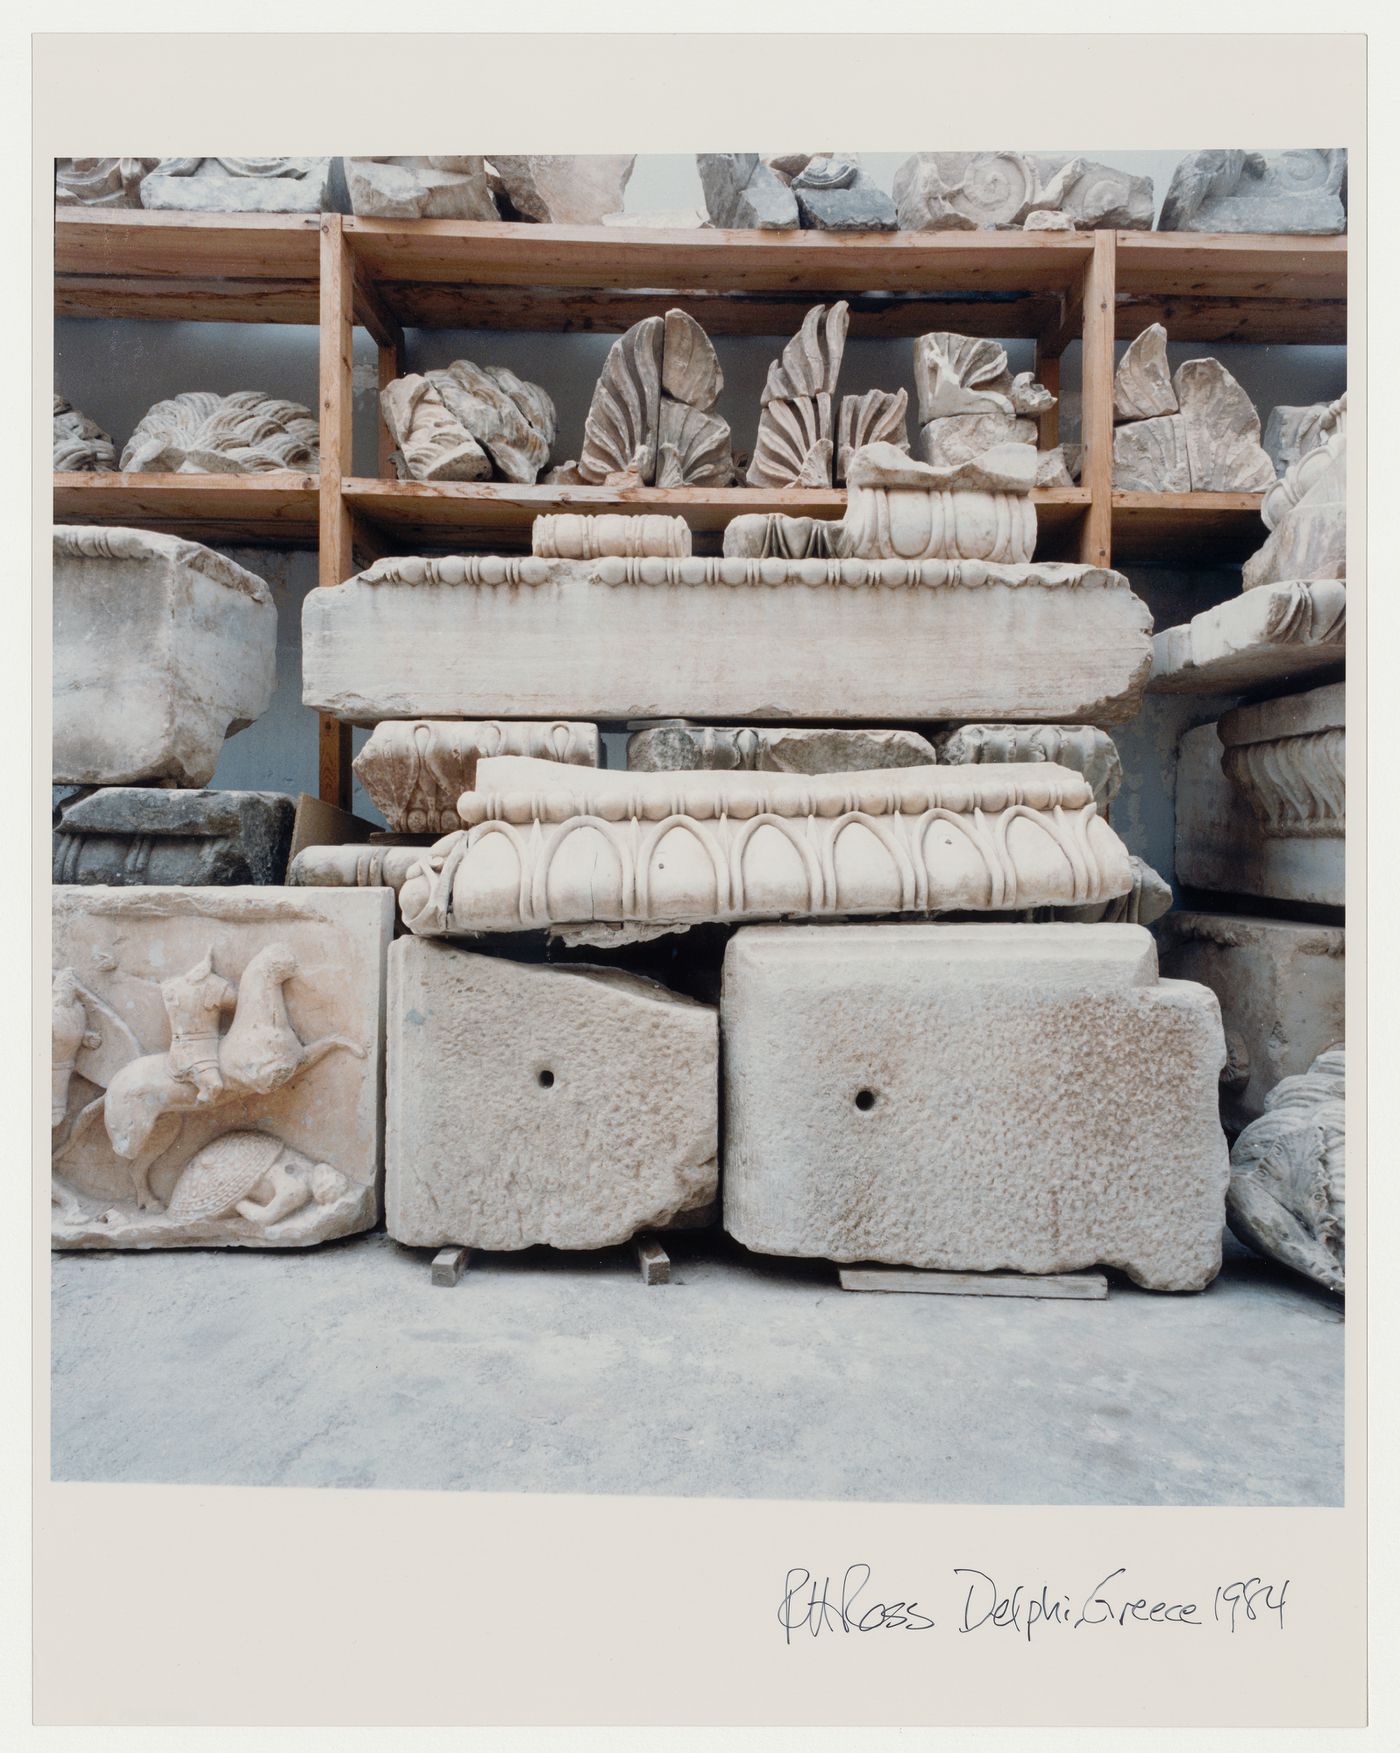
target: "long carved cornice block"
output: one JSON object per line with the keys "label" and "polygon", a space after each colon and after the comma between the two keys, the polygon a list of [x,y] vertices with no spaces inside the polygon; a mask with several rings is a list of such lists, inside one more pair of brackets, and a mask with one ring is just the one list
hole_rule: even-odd
{"label": "long carved cornice block", "polygon": [[1153,667],[1147,690],[1155,693],[1230,692],[1286,680],[1342,664],[1346,654],[1346,584],[1339,578],[1262,585],[1194,616],[1191,622],[1156,633],[1153,643]]}
{"label": "long carved cornice block", "polygon": [[724,1069],[723,1222],[730,1235],[759,1253],[959,1271],[1065,1272],[1105,1263],[1153,1290],[1200,1290],[1219,1270],[1229,1163],[1215,1095],[1225,1053],[1218,1005],[1206,988],[1158,979],[1152,938],[1141,925],[979,924],[755,927],[738,932],[726,947],[721,1005]]}
{"label": "long carved cornice block", "polygon": [[303,610],[304,703],[350,722],[372,724],[386,718],[564,717],[598,721],[685,716],[729,721],[1011,720],[1116,723],[1136,713],[1151,661],[1151,615],[1121,574],[1101,567],[1037,562],[1006,566],[974,561],[605,557],[589,563],[527,556],[385,559],[337,588],[308,593]]}
{"label": "long carved cornice block", "polygon": [[921,767],[822,775],[701,771],[660,773],[593,771],[503,757],[478,763],[477,788],[458,804],[466,829],[437,842],[399,888],[403,922],[418,935],[439,936],[622,924],[661,931],[708,921],[843,915],[1007,910],[1044,905],[1088,905],[1128,893],[1134,880],[1125,847],[1098,814],[1091,789],[1081,776],[1050,763],[1015,766]]}

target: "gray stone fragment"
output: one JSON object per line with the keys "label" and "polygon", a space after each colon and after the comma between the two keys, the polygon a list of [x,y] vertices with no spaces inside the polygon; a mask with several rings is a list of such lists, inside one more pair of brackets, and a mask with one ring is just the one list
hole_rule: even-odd
{"label": "gray stone fragment", "polygon": [[1277,405],[1271,410],[1264,428],[1263,447],[1273,463],[1280,479],[1301,456],[1321,442],[1324,436],[1322,423],[1333,405],[1327,401],[1308,405]]}
{"label": "gray stone fragment", "polygon": [[813,774],[868,771],[882,768],[931,764],[937,759],[932,745],[924,737],[907,730],[830,728],[826,729],[666,725],[635,732],[628,740],[627,765],[633,771],[743,770]]}
{"label": "gray stone fragment", "polygon": [[830,230],[878,231],[898,229],[894,201],[853,161],[842,157],[813,158],[793,180],[791,185],[803,228]]}
{"label": "gray stone fragment", "polygon": [[697,154],[697,162],[708,213],[714,225],[721,228],[796,229],[800,222],[796,198],[789,186],[754,153]]}
{"label": "gray stone fragment", "polygon": [[1271,155],[1230,149],[1200,151],[1186,155],[1176,167],[1158,222],[1158,230],[1171,231],[1329,235],[1347,231],[1345,199],[1347,156],[1345,149],[1299,149]]}
{"label": "gray stone fragment", "polygon": [[143,787],[111,787],[90,792],[64,807],[54,833],[53,881],[70,884],[220,886],[284,883],[295,808],[292,797],[272,792],[162,789]]}

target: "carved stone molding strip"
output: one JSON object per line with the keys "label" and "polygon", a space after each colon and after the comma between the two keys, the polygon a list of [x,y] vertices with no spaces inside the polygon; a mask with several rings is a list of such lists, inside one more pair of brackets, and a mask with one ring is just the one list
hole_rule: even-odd
{"label": "carved stone molding strip", "polygon": [[191,569],[219,585],[244,595],[258,603],[272,605],[272,594],[264,580],[218,552],[193,541],[167,533],[116,526],[59,525],[53,531],[53,557],[148,561],[163,560]]}
{"label": "carved stone molding strip", "polygon": [[1248,799],[1266,835],[1281,837],[1339,837],[1345,835],[1345,729],[1337,728],[1308,735],[1225,747],[1222,767],[1233,785]]}
{"label": "carved stone molding strip", "polygon": [[1188,624],[1162,630],[1154,636],[1154,660],[1149,692],[1230,692],[1342,664],[1346,653],[1346,585],[1342,579],[1279,582],[1245,592],[1195,616]]}
{"label": "carved stone molding strip", "polygon": [[681,558],[690,556],[692,541],[690,528],[680,516],[603,514],[595,515],[565,513],[537,517],[532,524],[532,553],[537,557],[592,560],[605,556]]}
{"label": "carved stone molding strip", "polygon": [[122,453],[120,468],[125,472],[261,473],[288,470],[316,472],[319,467],[317,416],[302,405],[252,389],[224,396],[211,392],[185,392],[154,404],[140,421]]}
{"label": "carved stone molding strip", "polygon": [[1033,725],[1007,724],[967,724],[936,739],[941,762],[958,764],[1051,762],[1082,774],[1101,809],[1106,809],[1121,785],[1122,769],[1116,746],[1106,733],[1091,725]]}

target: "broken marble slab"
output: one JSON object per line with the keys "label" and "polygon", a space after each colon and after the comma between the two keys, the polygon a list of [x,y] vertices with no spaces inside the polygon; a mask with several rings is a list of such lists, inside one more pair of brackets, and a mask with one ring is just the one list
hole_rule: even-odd
{"label": "broken marble slab", "polygon": [[1049,210],[1037,210],[1028,214],[1021,228],[1027,232],[1045,231],[1066,232],[1075,232],[1076,225],[1067,213]]}
{"label": "broken marble slab", "polygon": [[1051,762],[1080,774],[1091,787],[1096,804],[1106,814],[1121,785],[1122,767],[1114,741],[1094,725],[1073,725],[997,723],[970,723],[936,736],[935,743],[941,762],[961,765],[987,763],[999,765]]}
{"label": "broken marble slab", "polygon": [[873,389],[862,396],[843,396],[838,405],[836,436],[836,481],[845,483],[848,464],[852,453],[868,444],[878,442],[891,444],[907,454],[909,450],[907,419],[908,394],[902,387],[896,392]]}
{"label": "broken marble slab", "polygon": [[1231,149],[1198,151],[1185,155],[1175,169],[1158,222],[1159,231],[1328,235],[1347,231],[1345,199],[1347,156],[1345,149],[1301,149],[1272,154]]}
{"label": "broken marble slab", "polygon": [[753,153],[699,153],[696,159],[707,211],[714,226],[726,229],[796,229],[800,224],[797,201],[787,182]]}
{"label": "broken marble slab", "polygon": [[1274,466],[1262,447],[1259,416],[1247,394],[1225,367],[1212,357],[1183,362],[1173,379],[1184,425],[1192,491],[1243,492],[1268,489],[1275,481]]}
{"label": "broken marble slab", "polygon": [[55,471],[98,472],[116,470],[117,463],[115,447],[109,435],[93,421],[77,410],[65,399],[55,393],[53,400],[53,467]]}
{"label": "broken marble slab", "polygon": [[1231,1153],[1231,1176],[1227,1205],[1230,1228],[1256,1252],[1285,1264],[1340,1296],[1344,1294],[1345,1228],[1345,1047],[1339,1044],[1320,1054],[1306,1072],[1283,1080],[1266,1097],[1266,1112],[1242,1132]]}
{"label": "broken marble slab", "polygon": [[680,308],[635,323],[611,346],[586,416],[584,445],[574,470],[579,483],[618,486],[729,485],[735,478],[728,423],[711,411],[724,381],[712,344],[698,323]]}
{"label": "broken marble slab", "polygon": [[526,964],[406,937],[393,944],[389,957],[385,1207],[387,1232],[402,1245],[513,1250],[542,1244],[571,1250],[613,1246],[715,1200],[718,1172],[718,1031],[716,1010],[640,976],[612,968]]}
{"label": "broken marble slab", "polygon": [[1151,614],[1117,571],[1075,564],[923,560],[604,557],[592,562],[473,555],[384,559],[334,589],[308,592],[303,605],[303,703],[347,721],[373,725],[386,718],[562,717],[596,722],[685,716],[721,722],[959,722],[984,719],[1115,724],[1135,715],[1151,661]]}
{"label": "broken marble slab", "polygon": [[1172,381],[1167,354],[1167,331],[1161,323],[1154,323],[1142,331],[1130,342],[1117,366],[1114,378],[1114,422],[1142,421],[1178,413],[1178,399]]}
{"label": "broken marble slab", "polygon": [[1171,414],[1119,424],[1113,428],[1113,488],[1119,491],[1186,493],[1191,490],[1191,474],[1185,420],[1181,414]]}
{"label": "broken marble slab", "polygon": [[699,770],[682,773],[593,771],[507,757],[478,762],[475,789],[458,800],[463,829],[432,846],[399,890],[403,923],[418,935],[445,936],[624,923],[665,929],[711,921],[967,910],[994,911],[1049,904],[1081,905],[1113,898],[1132,886],[1125,847],[1100,816],[1084,779],[1059,766],[907,767],[827,775]]}
{"label": "broken marble slab", "polygon": [[141,205],[147,209],[223,212],[315,213],[329,209],[332,160],[328,157],[191,157],[161,159],[140,183]]}
{"label": "broken marble slab", "polygon": [[691,555],[692,533],[682,517],[659,514],[561,514],[537,516],[531,526],[532,554],[547,558],[593,560],[608,555],[627,557],[685,557]]}
{"label": "broken marble slab", "polygon": [[554,401],[539,385],[522,380],[505,366],[480,367],[463,358],[445,367],[391,381],[380,393],[381,411],[409,478],[428,481],[481,479],[492,473],[492,465],[503,479],[532,486],[546,465],[558,430]]}
{"label": "broken marble slab", "polygon": [[[1048,210],[1065,216],[1073,229],[1152,230],[1155,206],[1152,178],[1135,175],[1106,164],[1073,155],[1036,155],[1033,160],[1041,184],[1038,201],[1052,204]],[[1031,214],[1023,224],[1030,230]]]}
{"label": "broken marble slab", "polygon": [[1009,396],[1014,381],[1004,346],[992,340],[936,330],[916,337],[912,349],[920,425],[948,416],[991,415],[1012,416],[1016,413]]}
{"label": "broken marble slab", "polygon": [[287,877],[288,886],[309,887],[387,889],[396,892],[421,860],[422,845],[336,843],[305,846],[292,858]]}
{"label": "broken marble slab", "polygon": [[1229,1157],[1217,1110],[1217,1082],[1225,1054],[1218,1004],[1207,988],[1158,978],[1153,939],[1141,925],[901,924],[747,927],[732,937],[725,954],[721,1015],[725,1069],[723,1222],[731,1236],[758,1253],[958,1271],[1072,1272],[1095,1264],[1115,1267],[1151,1290],[1200,1290],[1220,1268]]}
{"label": "broken marble slab", "polygon": [[800,223],[805,228],[838,231],[894,231],[898,225],[895,203],[863,169],[855,156],[843,154],[815,156],[791,178],[790,187],[797,204]]}
{"label": "broken marble slab", "polygon": [[282,888],[60,887],[53,894],[53,1245],[57,1248],[121,1249],[184,1246],[297,1247],[370,1228],[377,1217],[384,959],[392,925],[393,898],[385,892],[332,894]]}
{"label": "broken marble slab", "polygon": [[109,786],[89,792],[63,806],[53,834],[53,882],[67,884],[222,886],[282,884],[286,873],[295,807],[292,797],[268,791],[221,791]]}
{"label": "broken marble slab", "polygon": [[55,160],[55,205],[59,207],[72,206],[91,206],[101,208],[139,208],[142,204],[140,190],[142,181],[161,161],[155,158],[70,158]]}
{"label": "broken marble slab", "polygon": [[919,445],[921,460],[935,467],[950,468],[983,456],[990,451],[1012,444],[1032,448],[1036,444],[1037,428],[1033,420],[996,412],[980,414],[952,415],[929,421],[920,427]]}
{"label": "broken marble slab", "polygon": [[1197,982],[1212,989],[1220,1003],[1228,1055],[1220,1089],[1222,1120],[1233,1133],[1263,1114],[1268,1093],[1282,1079],[1306,1072],[1316,1056],[1345,1036],[1345,929],[1263,917],[1192,911],[1173,911],[1158,930],[1163,972],[1174,978]]}
{"label": "broken marble slab", "polygon": [[1346,585],[1340,578],[1276,583],[1250,590],[1198,614],[1188,623],[1155,633],[1153,667],[1147,690],[1154,693],[1233,693],[1304,677],[1343,664],[1346,653]]}
{"label": "broken marble slab", "polygon": [[53,779],[57,784],[138,785],[156,781],[195,789],[209,784],[225,738],[254,721],[270,705],[275,684],[277,611],[265,581],[216,552],[176,536],[113,526],[60,526],[53,532]]}
{"label": "broken marble slab", "polygon": [[1227,712],[1217,724],[1200,725],[1182,736],[1178,756],[1176,802],[1176,867],[1179,882],[1200,889],[1341,907],[1345,902],[1345,687],[1338,683]]}
{"label": "broken marble slab", "polygon": [[661,772],[701,770],[724,771],[732,770],[816,774],[928,765],[937,761],[934,746],[924,737],[906,729],[822,728],[729,727],[675,724],[651,727],[631,734],[627,746],[627,768],[632,771]]}
{"label": "broken marble slab", "polygon": [[761,399],[761,411],[754,454],[745,477],[746,485],[780,489],[795,486],[832,486],[834,462],[833,402],[849,321],[849,306],[843,299],[830,306],[815,305],[807,312],[798,334],[789,340],[778,360],[770,366]]}
{"label": "broken marble slab", "polygon": [[1074,485],[1074,476],[1071,471],[1067,447],[1058,445],[1046,450],[1036,450],[1034,484],[1036,488],[1068,487]]}
{"label": "broken marble slab", "polygon": [[473,785],[479,758],[512,755],[594,767],[600,764],[601,746],[597,725],[563,721],[415,721],[380,722],[353,763],[354,771],[385,819],[391,832],[414,835],[439,835],[458,828],[457,799]]}
{"label": "broken marble slab", "polygon": [[1151,229],[1154,206],[1152,181],[1076,155],[1030,155],[1005,150],[1000,152],[915,153],[898,168],[892,186],[900,228],[909,230],[1033,228],[1030,221],[1043,214],[1059,219],[1054,229]]}
{"label": "broken marble slab", "polygon": [[1271,411],[1264,426],[1263,447],[1273,463],[1277,474],[1281,479],[1300,457],[1323,440],[1322,421],[1334,404],[1326,401],[1307,405],[1277,405]]}
{"label": "broken marble slab", "polygon": [[635,166],[636,154],[532,155],[506,155],[491,153],[486,156],[513,210],[522,220],[568,225],[595,225],[622,208],[625,191]]}
{"label": "broken marble slab", "polygon": [[1266,493],[1260,512],[1271,533],[1261,548],[1244,563],[1242,576],[1245,592],[1282,581],[1344,579],[1346,571],[1346,394],[1329,406],[1318,422],[1316,440]]}
{"label": "broken marble slab", "polygon": [[319,469],[319,431],[316,415],[303,405],[252,390],[223,395],[213,392],[185,392],[154,404],[141,419],[122,452],[120,467],[123,472],[190,473],[257,473],[289,470],[316,473]]}
{"label": "broken marble slab", "polygon": [[491,221],[500,218],[481,156],[439,157],[344,157],[343,166],[351,210],[357,216],[388,218],[442,218]]}

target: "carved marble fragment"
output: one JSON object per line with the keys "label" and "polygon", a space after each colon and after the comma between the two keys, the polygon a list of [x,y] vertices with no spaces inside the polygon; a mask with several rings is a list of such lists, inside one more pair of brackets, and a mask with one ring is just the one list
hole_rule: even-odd
{"label": "carved marble fragment", "polygon": [[596,725],[573,722],[471,721],[418,721],[380,722],[353,763],[355,772],[394,833],[437,836],[460,827],[456,799],[473,785],[479,758],[512,755],[596,767],[600,761],[600,740]]}
{"label": "carved marble fragment", "polygon": [[788,184],[754,153],[699,153],[696,159],[708,214],[715,227],[730,229],[796,229],[800,223],[797,201]]}
{"label": "carved marble fragment", "polygon": [[275,682],[277,611],[265,581],[212,550],[174,536],[112,526],[59,526],[53,534],[53,778],[56,783],[108,785],[159,783],[201,788],[211,780],[224,738],[254,721],[270,705]]}
{"label": "carved marble fragment", "polygon": [[1182,415],[1174,414],[1133,421],[1115,426],[1113,433],[1113,487],[1120,491],[1185,493],[1191,490],[1191,472],[1185,421]]}
{"label": "carved marble fragment", "polygon": [[315,473],[319,468],[319,440],[316,416],[302,405],[252,389],[225,396],[212,392],[186,392],[154,404],[139,422],[121,455],[122,472],[191,473],[254,473],[290,470]]}
{"label": "carved marble fragment", "polygon": [[1346,585],[1341,579],[1320,579],[1314,582],[1296,581],[1263,585],[1201,612],[1188,623],[1159,631],[1154,637],[1154,656],[1149,691],[1233,693],[1339,666],[1346,656]]}
{"label": "carved marble fragment", "polygon": [[829,306],[816,305],[809,310],[797,335],[788,341],[779,359],[771,364],[761,399],[761,412],[754,455],[745,478],[750,487],[831,486],[834,460],[833,400],[849,322],[849,307],[844,300]]}
{"label": "carved marble fragment", "polygon": [[155,158],[70,158],[56,160],[55,203],[59,207],[80,205],[104,208],[141,208],[141,183],[160,161]]}
{"label": "carved marble fragment", "polygon": [[1258,1253],[1279,1261],[1341,1296],[1344,1292],[1345,1240],[1345,1047],[1338,1045],[1319,1055],[1307,1072],[1282,1080],[1266,1097],[1266,1113],[1242,1131],[1231,1153],[1231,1176],[1227,1205],[1230,1228]]}
{"label": "carved marble fragment", "polygon": [[539,516],[532,522],[532,553],[541,557],[592,561],[605,555],[628,557],[687,557],[692,551],[691,529],[680,516],[604,514],[594,515],[565,513]]}
{"label": "carved marble fragment", "polygon": [[77,797],[64,804],[54,830],[53,881],[68,884],[222,886],[284,882],[295,809],[293,798],[274,792],[107,787]]}
{"label": "carved marble fragment", "polygon": [[161,158],[140,184],[141,206],[150,209],[227,212],[313,213],[329,208],[331,165],[330,157],[223,157]]}
{"label": "carved marble fragment", "polygon": [[1276,480],[1272,463],[1262,447],[1259,416],[1247,394],[1223,365],[1211,358],[1186,361],[1178,369],[1173,380],[1184,424],[1192,491],[1242,492],[1268,489]]}
{"label": "carved marble fragment", "polygon": [[917,337],[914,343],[914,372],[919,404],[920,448],[924,460],[934,466],[951,467],[1010,443],[1035,446],[1037,435],[1036,419],[1055,406],[1056,398],[1028,372],[1012,375],[1004,347],[995,341],[945,332],[933,332]]}
{"label": "carved marble fragment", "polygon": [[1279,233],[1322,235],[1344,232],[1347,228],[1345,197],[1347,157],[1345,149],[1303,149],[1274,154],[1228,149],[1188,153],[1176,167],[1157,226],[1164,231]]}
{"label": "carved marble fragment", "polygon": [[1274,464],[1277,475],[1282,478],[1293,464],[1305,453],[1323,440],[1322,422],[1334,405],[1325,401],[1308,405],[1277,405],[1271,411],[1264,426],[1263,447]]}
{"label": "carved marble fragment", "polygon": [[1063,215],[1075,229],[1151,230],[1155,206],[1152,178],[1124,172],[1115,167],[1078,156],[1037,156],[1033,159],[1041,182],[1038,201],[1049,204],[1049,210]]}
{"label": "carved marble fragment", "polygon": [[1214,991],[1220,1003],[1228,1051],[1220,1094],[1223,1123],[1234,1133],[1264,1113],[1266,1095],[1281,1079],[1304,1073],[1318,1055],[1345,1035],[1345,933],[1344,928],[1233,914],[1175,910],[1164,920],[1159,934],[1163,972],[1173,978],[1198,982]]}
{"label": "carved marble fragment", "polygon": [[1345,579],[1346,567],[1346,395],[1341,396],[1318,420],[1315,441],[1296,459],[1283,476],[1266,492],[1260,514],[1272,533],[1262,547],[1244,563],[1243,584],[1246,591],[1283,581]]}
{"label": "carved marble fragment", "polygon": [[694,319],[677,308],[634,324],[611,346],[586,418],[584,444],[575,470],[580,483],[619,486],[729,485],[735,478],[728,423],[710,411],[724,381],[712,344]]}
{"label": "carved marble fragment", "polygon": [[92,420],[74,408],[63,398],[55,394],[53,400],[53,467],[55,471],[93,472],[110,471],[116,469],[116,451],[110,436]]}
{"label": "carved marble fragment", "polygon": [[488,158],[515,214],[523,219],[554,224],[579,225],[596,224],[623,207],[624,194],[635,165],[635,154],[544,155],[506,155],[491,153]]}
{"label": "carved marble fragment", "polygon": [[1085,904],[1126,892],[1131,885],[1126,849],[1099,815],[1087,782],[1055,764],[976,768],[910,767],[823,775],[695,771],[684,774],[595,771],[506,758],[478,762],[475,789],[458,800],[464,830],[437,842],[399,890],[403,922],[419,935],[442,936],[632,921],[665,928],[716,920],[959,910],[991,911],[1043,904]]}
{"label": "carved marble fragment", "polygon": [[342,162],[352,212],[359,216],[387,218],[442,218],[491,221],[500,218],[481,155],[450,157],[346,157]]}
{"label": "carved marble fragment", "polygon": [[592,562],[476,555],[385,559],[333,590],[309,591],[303,605],[303,697],[305,704],[352,722],[374,724],[385,718],[563,717],[600,721],[685,716],[720,722],[958,722],[1007,719],[1111,725],[1135,714],[1151,662],[1151,616],[1121,574],[1100,567],[1036,562],[1009,566],[966,560],[603,557]]}
{"label": "carved marble fragment", "polygon": [[855,155],[817,155],[792,177],[790,187],[796,200],[800,222],[804,228],[840,231],[893,231],[899,225],[894,202],[863,169]]}
{"label": "carved marble fragment", "polygon": [[1158,978],[1153,940],[1140,925],[988,924],[751,927],[737,933],[726,949],[721,1010],[725,1071],[723,1222],[737,1241],[760,1253],[960,1271],[1063,1272],[1111,1264],[1148,1289],[1199,1290],[1219,1271],[1229,1164],[1216,1106],[1217,1079],[1225,1056],[1218,1004],[1206,988]]}
{"label": "carved marble fragment", "polygon": [[1122,769],[1115,743],[1106,733],[1092,725],[1030,725],[1010,723],[973,723],[942,734],[935,740],[941,762],[956,764],[1023,764],[1041,761],[1054,763],[1080,774],[1090,786],[1099,809],[1107,816],[1109,806],[1121,785]]}
{"label": "carved marble fragment", "polygon": [[445,367],[393,381],[381,392],[381,409],[409,477],[424,480],[483,479],[495,467],[502,479],[533,485],[547,461],[558,430],[554,402],[539,385],[527,382],[502,365],[480,367],[465,358]]}
{"label": "carved marble fragment", "polygon": [[705,770],[733,770],[817,774],[929,765],[937,760],[933,744],[915,732],[898,729],[731,727],[688,725],[663,725],[635,732],[626,745],[628,770],[650,772]]}
{"label": "carved marble fragment", "polygon": [[527,965],[407,937],[392,945],[389,960],[385,1221],[391,1237],[411,1247],[459,1245],[509,1251],[539,1244],[581,1250],[615,1245],[715,1200],[718,1172],[718,1031],[716,1010],[639,976],[609,967]]}
{"label": "carved marble fragment", "polygon": [[1033,228],[1031,222],[1046,214],[1058,220],[1055,229],[1151,229],[1154,206],[1152,181],[1079,156],[1026,154],[1006,151],[917,153],[904,162],[894,176],[893,191],[900,228],[910,230]]}
{"label": "carved marble fragment", "polygon": [[420,846],[381,844],[330,844],[305,847],[292,859],[287,876],[288,885],[296,887],[359,888],[398,890],[422,857]]}
{"label": "carved marble fragment", "polygon": [[436,383],[425,375],[411,374],[388,383],[380,392],[381,417],[397,451],[396,467],[409,478],[425,482],[475,480],[491,476],[491,459],[459,420],[449,412]]}
{"label": "carved marble fragment", "polygon": [[1177,394],[1172,382],[1167,355],[1167,331],[1161,323],[1154,323],[1139,333],[1125,350],[1114,375],[1114,422],[1146,420],[1178,412]]}
{"label": "carved marble fragment", "polygon": [[388,894],[319,894],[267,888],[58,888],[54,892],[53,1246],[108,1249],[183,1246],[301,1246],[366,1229],[375,1222],[383,964],[393,917]]}
{"label": "carved marble fragment", "polygon": [[870,443],[887,443],[908,454],[909,449],[907,421],[908,392],[902,388],[896,392],[873,389],[862,396],[843,396],[838,406],[836,448],[836,481],[845,482],[848,463],[853,452]]}

